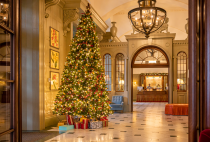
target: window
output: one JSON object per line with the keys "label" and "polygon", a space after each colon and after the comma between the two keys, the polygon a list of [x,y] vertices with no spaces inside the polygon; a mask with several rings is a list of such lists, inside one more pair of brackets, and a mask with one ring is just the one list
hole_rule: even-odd
{"label": "window", "polygon": [[124,91],[124,55],[120,53],[116,55],[116,91]]}
{"label": "window", "polygon": [[104,56],[104,60],[105,74],[105,80],[107,84],[107,91],[111,91],[111,74],[112,76],[111,71],[112,64],[111,61],[111,55],[109,54],[105,54]]}
{"label": "window", "polygon": [[178,53],[177,56],[178,56],[177,61],[177,90],[180,91],[186,91],[187,89],[187,56],[185,52],[182,51]]}
{"label": "window", "polygon": [[148,48],[144,50],[139,53],[136,58],[134,64],[167,64],[167,59],[165,55],[160,51],[156,49],[152,48]]}

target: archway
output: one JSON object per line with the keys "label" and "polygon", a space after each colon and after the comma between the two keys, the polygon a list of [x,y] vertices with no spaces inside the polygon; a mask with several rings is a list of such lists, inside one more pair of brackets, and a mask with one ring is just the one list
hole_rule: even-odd
{"label": "archway", "polygon": [[[151,68],[162,69],[162,68],[167,69],[167,72],[169,76],[169,73],[169,59],[166,53],[160,48],[156,46],[147,46],[143,47],[138,50],[137,50],[132,59],[131,66],[131,111],[133,111],[133,103],[134,97],[133,99],[134,93],[134,83],[133,78],[135,68],[136,69],[143,69],[147,68],[147,69]],[[169,78],[170,77],[165,74],[157,73],[153,73],[155,74],[146,74],[148,79],[148,76],[156,76],[156,75],[160,77],[161,79],[165,78],[166,75],[167,77],[167,82],[166,84],[163,80],[161,85],[158,84],[161,91],[165,91],[166,88],[167,94],[168,92],[169,94],[169,89],[171,89],[169,83]],[[146,75],[144,81],[140,89],[143,88],[143,90],[147,91],[147,85],[145,81],[146,80]],[[169,102],[169,99],[170,95],[168,94],[168,98],[163,98]],[[140,77],[140,83],[141,81],[141,75]],[[146,93],[145,91],[144,93]],[[149,93],[148,91],[147,93]],[[158,93],[160,93],[159,91]]]}

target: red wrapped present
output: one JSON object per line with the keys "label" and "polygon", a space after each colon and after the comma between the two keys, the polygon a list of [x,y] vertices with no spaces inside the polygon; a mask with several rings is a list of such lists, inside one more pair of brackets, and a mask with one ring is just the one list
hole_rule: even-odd
{"label": "red wrapped present", "polygon": [[108,127],[108,120],[101,121],[103,122],[103,127]]}
{"label": "red wrapped present", "polygon": [[88,124],[89,120],[87,119],[83,119],[83,124]]}
{"label": "red wrapped present", "polygon": [[107,120],[108,122],[108,118],[106,117],[101,117],[100,120],[102,121]]}
{"label": "red wrapped present", "polygon": [[69,125],[73,125],[73,120],[72,116],[68,115],[66,115],[67,123]]}
{"label": "red wrapped present", "polygon": [[84,123],[82,124],[81,125],[81,129],[88,129],[88,123]]}
{"label": "red wrapped present", "polygon": [[80,129],[81,127],[81,123],[77,122],[75,122],[74,125],[75,129]]}

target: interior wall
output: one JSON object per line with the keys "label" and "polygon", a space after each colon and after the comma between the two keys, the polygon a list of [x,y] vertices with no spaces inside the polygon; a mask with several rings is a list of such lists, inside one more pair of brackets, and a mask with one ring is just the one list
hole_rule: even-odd
{"label": "interior wall", "polygon": [[[58,116],[60,117],[58,120],[57,115],[53,115],[52,108],[53,110],[54,105],[54,101],[58,92],[58,90],[51,90],[50,88],[51,82],[49,81],[51,72],[55,72],[59,73],[60,79],[59,79],[60,81],[63,72],[64,66],[65,61],[66,63],[66,56],[69,51],[69,50],[66,49],[68,48],[65,43],[65,39],[63,35],[63,9],[58,5],[56,5],[49,7],[46,12],[50,15],[49,16],[48,18],[45,18],[44,25],[44,29],[46,29],[44,32],[44,51],[45,55],[44,62],[44,86],[45,106],[45,127],[47,127],[56,124],[59,120],[60,119],[65,119],[65,116]],[[60,56],[59,60],[59,69],[54,69],[50,68],[50,51],[51,49],[59,52]],[[50,46],[50,26],[58,31],[59,31],[59,49]]]}
{"label": "interior wall", "polygon": [[45,2],[41,0],[32,0],[30,1],[26,0],[22,0],[20,7],[21,11],[21,30],[20,34],[21,38],[21,46],[22,56],[21,54],[22,64],[22,93],[22,130],[40,130],[44,129],[44,122],[43,117],[44,119],[43,100],[44,95],[42,92],[42,80],[40,80],[42,72],[41,68],[43,64],[40,64],[41,61],[42,63],[43,45],[42,39],[43,40],[42,34],[43,28],[42,22],[45,17],[42,17],[44,10]]}

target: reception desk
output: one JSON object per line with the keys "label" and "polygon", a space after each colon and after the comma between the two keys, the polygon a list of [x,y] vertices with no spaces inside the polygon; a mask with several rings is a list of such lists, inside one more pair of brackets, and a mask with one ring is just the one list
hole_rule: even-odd
{"label": "reception desk", "polygon": [[139,91],[137,95],[137,100],[135,101],[140,102],[168,102],[168,91]]}

